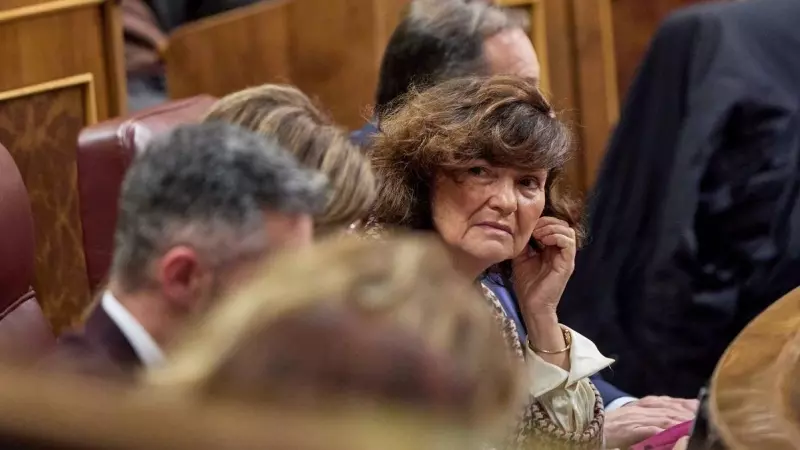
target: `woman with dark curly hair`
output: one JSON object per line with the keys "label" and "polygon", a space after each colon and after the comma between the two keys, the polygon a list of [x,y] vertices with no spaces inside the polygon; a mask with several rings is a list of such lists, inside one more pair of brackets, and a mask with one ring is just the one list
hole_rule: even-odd
{"label": "woman with dark curly hair", "polygon": [[603,402],[588,378],[613,362],[601,355],[592,342],[558,322],[557,306],[573,269],[576,250],[582,234],[575,205],[558,189],[559,176],[572,151],[572,136],[567,126],[559,121],[533,81],[509,76],[459,78],[410,94],[380,122],[381,133],[375,137],[372,149],[373,167],[381,183],[370,224],[372,234],[394,227],[437,232],[448,249],[457,270],[477,282],[490,275],[498,277],[515,295],[517,302],[506,308],[484,284],[480,287],[504,331],[511,350],[526,364],[530,399],[509,445],[519,447],[598,449],[603,445]]}

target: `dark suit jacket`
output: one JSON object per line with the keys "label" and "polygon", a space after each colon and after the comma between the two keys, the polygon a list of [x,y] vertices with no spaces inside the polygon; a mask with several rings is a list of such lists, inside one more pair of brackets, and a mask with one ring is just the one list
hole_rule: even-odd
{"label": "dark suit jacket", "polygon": [[711,373],[724,349],[749,320],[800,282],[800,36],[800,2],[793,0],[765,0],[756,2],[709,3],[683,10],[667,19],[658,30],[625,103],[589,205],[590,242],[577,256],[576,269],[560,306],[563,321],[583,333],[618,362],[614,366],[614,382],[635,395],[660,394],[693,398]]}
{"label": "dark suit jacket", "polygon": [[82,331],[65,334],[60,338],[54,350],[40,362],[40,367],[44,369],[114,379],[129,380],[132,376],[143,364],[123,334],[105,312],[101,306],[97,305],[86,322]]}

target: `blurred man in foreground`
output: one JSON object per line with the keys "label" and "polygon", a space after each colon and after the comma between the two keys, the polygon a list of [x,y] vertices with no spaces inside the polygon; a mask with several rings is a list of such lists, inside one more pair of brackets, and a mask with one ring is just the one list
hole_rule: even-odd
{"label": "blurred man in foreground", "polygon": [[67,371],[106,377],[125,377],[140,366],[151,367],[161,364],[164,358],[161,350],[193,315],[208,308],[223,291],[238,284],[258,261],[277,248],[303,245],[311,241],[313,228],[311,215],[325,204],[325,181],[321,175],[301,169],[296,161],[275,143],[229,125],[204,124],[183,127],[155,140],[132,165],[123,184],[115,240],[115,249],[107,289],[90,315],[82,332],[62,337],[56,350],[42,364]]}

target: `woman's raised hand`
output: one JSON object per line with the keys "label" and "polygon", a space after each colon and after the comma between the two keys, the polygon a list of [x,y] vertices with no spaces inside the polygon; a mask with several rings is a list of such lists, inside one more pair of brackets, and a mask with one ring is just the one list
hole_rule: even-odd
{"label": "woman's raised hand", "polygon": [[574,270],[577,242],[575,230],[562,220],[545,216],[537,221],[532,237],[544,248],[537,250],[530,248],[513,259],[513,285],[523,313],[527,317],[550,315],[555,316],[557,307],[568,281]]}
{"label": "woman's raised hand", "polygon": [[528,332],[528,340],[532,349],[546,361],[567,370],[570,368],[569,347],[557,317],[557,308],[567,283],[573,271],[576,252],[576,233],[565,221],[551,217],[541,217],[537,222],[532,236],[543,248],[538,250],[530,248],[512,260],[514,288]]}

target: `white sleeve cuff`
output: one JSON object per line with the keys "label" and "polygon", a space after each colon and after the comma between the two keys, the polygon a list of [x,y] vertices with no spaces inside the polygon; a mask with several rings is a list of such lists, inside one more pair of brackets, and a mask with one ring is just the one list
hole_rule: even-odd
{"label": "white sleeve cuff", "polygon": [[612,401],[612,402],[605,406],[605,411],[608,412],[618,409],[630,403],[634,402],[639,399],[634,397],[623,396],[616,399]]}
{"label": "white sleeve cuff", "polygon": [[614,360],[607,358],[601,354],[593,342],[571,329],[567,328],[571,332],[572,342],[570,353],[570,368],[569,372],[557,366],[547,362],[525,345],[526,359],[526,369],[529,379],[530,393],[537,398],[554,390],[562,387],[568,390],[574,389],[577,382],[591,376],[609,366]]}

